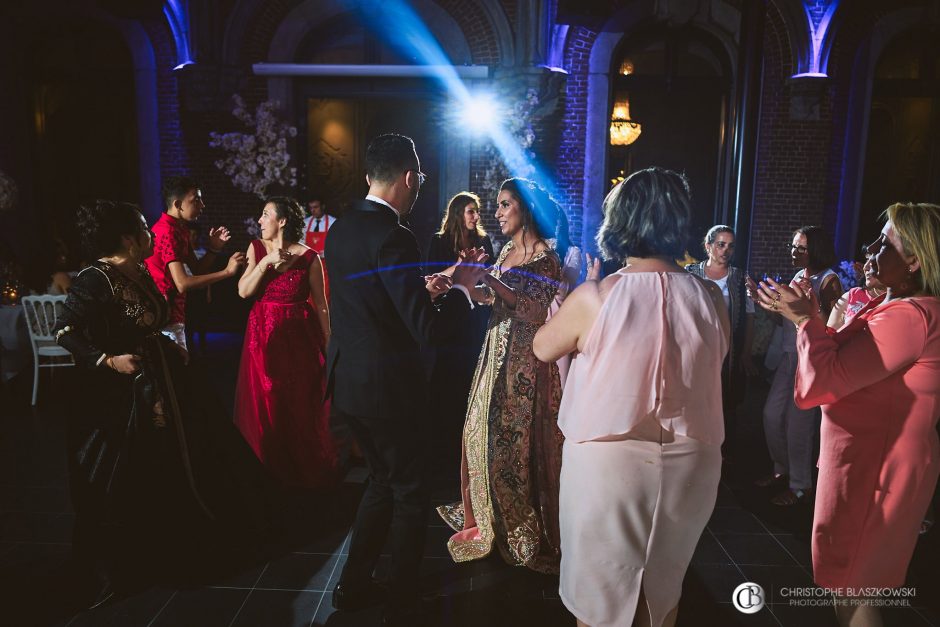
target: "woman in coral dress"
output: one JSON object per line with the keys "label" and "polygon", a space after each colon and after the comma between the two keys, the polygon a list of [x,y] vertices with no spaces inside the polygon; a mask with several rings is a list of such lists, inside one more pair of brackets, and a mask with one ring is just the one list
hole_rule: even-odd
{"label": "woman in coral dress", "polygon": [[248,265],[238,284],[239,295],[245,298],[258,297],[249,315],[236,392],[235,423],[260,460],[274,476],[285,484],[302,487],[321,487],[335,481],[337,455],[329,431],[328,412],[323,400],[325,385],[322,352],[329,334],[329,318],[325,295],[322,265],[316,252],[299,242],[303,228],[303,212],[296,200],[275,196],[268,201],[259,220],[262,239],[252,241],[247,253]]}
{"label": "woman in coral dress", "polygon": [[494,306],[472,385],[464,429],[461,474],[462,502],[437,508],[441,516],[457,533],[448,540],[448,549],[456,562],[480,559],[490,554],[495,543],[506,562],[542,572],[557,572],[560,558],[558,527],[558,486],[563,438],[556,424],[560,399],[560,382],[557,365],[538,362],[531,348],[535,332],[544,324],[549,306],[555,296],[561,276],[560,259],[544,240],[554,236],[560,210],[545,191],[526,179],[509,179],[502,184],[496,214],[502,233],[512,239],[504,246],[486,282],[487,288],[475,290],[474,299]]}
{"label": "woman in coral dress", "polygon": [[[818,308],[814,293],[804,285],[785,286],[772,282],[750,287],[765,309],[779,311],[798,328],[797,346],[799,362],[796,380],[796,402],[803,407],[822,404],[823,411],[819,463],[819,476],[812,539],[814,578],[818,586],[842,590],[845,596],[871,596],[865,589],[902,587],[922,522],[940,473],[940,445],[936,430],[940,407],[940,297],[940,206],[924,204],[894,204],[887,211],[888,222],[877,240],[868,247],[872,274],[888,289],[882,300],[873,300],[836,333],[828,329],[815,314]],[[841,625],[881,625],[877,607],[870,604],[837,605],[837,614]]]}

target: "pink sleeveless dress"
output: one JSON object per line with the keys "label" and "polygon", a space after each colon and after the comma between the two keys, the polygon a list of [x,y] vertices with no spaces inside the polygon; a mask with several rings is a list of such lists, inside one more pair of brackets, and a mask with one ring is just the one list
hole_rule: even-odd
{"label": "pink sleeveless dress", "polygon": [[[561,558],[560,599],[579,620],[595,627],[631,627],[638,612],[648,613],[652,625],[659,625],[680,599],[683,578],[697,543],[714,508],[720,474],[723,427],[720,376],[729,342],[703,280],[687,273],[625,272],[609,293],[568,376],[559,415],[559,425],[565,436],[561,474],[560,505]],[[648,606],[638,608],[641,587]]]}
{"label": "pink sleeveless dress", "polygon": [[[322,336],[316,314],[309,302],[310,291],[308,273],[316,252],[310,249],[289,269],[283,272],[267,269],[260,295],[249,314],[236,392],[235,423],[259,459],[274,476],[285,484],[304,487],[319,487],[332,483],[336,477],[337,455],[329,430],[327,407],[324,402],[325,383],[322,350]],[[256,239],[252,243],[257,260],[266,254],[263,244]]]}

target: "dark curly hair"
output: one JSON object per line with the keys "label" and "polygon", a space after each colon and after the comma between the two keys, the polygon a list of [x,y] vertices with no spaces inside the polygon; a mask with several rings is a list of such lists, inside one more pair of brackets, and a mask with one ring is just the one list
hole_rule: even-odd
{"label": "dark curly hair", "polygon": [[283,234],[283,238],[285,242],[294,243],[300,242],[303,237],[304,232],[305,216],[304,212],[298,201],[293,198],[284,196],[273,196],[266,199],[266,204],[274,204],[276,216],[278,220],[282,219],[286,220],[286,225],[282,228]]}
{"label": "dark curly hair", "polygon": [[98,199],[93,204],[81,205],[77,212],[77,226],[83,249],[88,259],[94,259],[115,254],[120,250],[122,237],[127,236],[133,237],[142,233],[141,212],[138,206],[127,202],[104,200]]}
{"label": "dark curly hair", "polygon": [[685,253],[691,219],[691,200],[688,182],[684,175],[659,167],[651,167],[634,173],[616,186],[608,195],[604,202],[604,220],[596,237],[596,241],[604,259],[623,263],[629,256],[642,258],[661,255],[682,258]]}
{"label": "dark curly hair", "polygon": [[503,181],[500,187],[500,192],[507,191],[517,200],[523,212],[522,219],[524,228],[531,229],[541,240],[554,239],[556,244],[552,247],[562,260],[566,256],[569,241],[568,236],[568,224],[561,208],[546,190],[533,181],[525,178],[513,177]]}

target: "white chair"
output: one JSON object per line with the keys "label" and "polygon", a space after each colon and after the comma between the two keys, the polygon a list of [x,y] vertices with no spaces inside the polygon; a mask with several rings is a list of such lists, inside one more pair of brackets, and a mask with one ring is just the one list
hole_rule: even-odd
{"label": "white chair", "polygon": [[[32,406],[37,405],[37,399],[39,379],[39,368],[67,367],[76,365],[70,352],[56,344],[53,330],[56,324],[59,309],[66,299],[65,295],[24,296],[21,301],[26,316],[26,320],[34,357],[34,382],[32,398]],[[44,358],[51,363],[41,363]],[[68,358],[62,362],[61,358]]]}

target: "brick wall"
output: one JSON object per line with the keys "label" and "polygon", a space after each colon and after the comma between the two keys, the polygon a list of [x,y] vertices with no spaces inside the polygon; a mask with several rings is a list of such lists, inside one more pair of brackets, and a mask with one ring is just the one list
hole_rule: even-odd
{"label": "brick wall", "polygon": [[818,120],[793,120],[790,114],[792,86],[787,85],[793,66],[785,23],[776,5],[772,1],[768,6],[763,46],[764,62],[763,88],[751,237],[751,252],[748,266],[752,272],[792,275],[793,271],[785,245],[789,242],[794,229],[807,224],[822,224],[832,228],[834,208],[825,206],[827,176],[830,171],[829,167],[833,117],[831,107],[831,88],[823,91]]}
{"label": "brick wall", "polygon": [[593,234],[582,234],[584,177],[587,107],[589,58],[597,33],[585,27],[572,27],[569,31],[564,54],[564,67],[568,72],[560,123],[562,131],[554,161],[557,169],[557,187],[559,199],[568,214],[572,242],[580,244],[583,236],[593,238]]}

